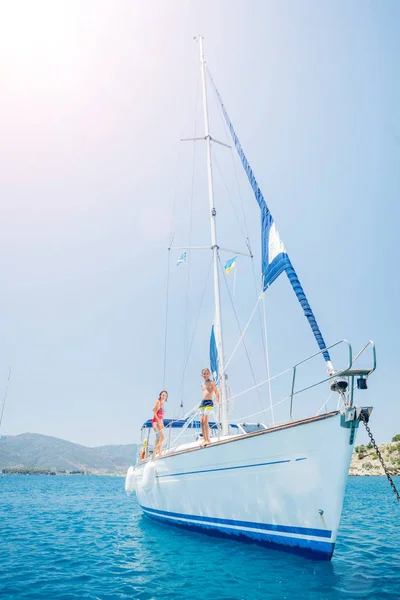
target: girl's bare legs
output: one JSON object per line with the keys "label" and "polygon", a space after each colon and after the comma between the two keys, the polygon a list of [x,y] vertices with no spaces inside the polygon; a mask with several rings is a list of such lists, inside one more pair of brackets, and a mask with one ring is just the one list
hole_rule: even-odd
{"label": "girl's bare legs", "polygon": [[156,436],[159,432],[159,437],[155,446],[154,451],[154,457],[161,454],[162,446],[162,444],[164,440],[164,436],[162,431],[162,427],[158,423],[154,423],[153,428],[155,432]]}
{"label": "girl's bare legs", "polygon": [[159,439],[157,445],[158,451],[157,449],[157,454],[161,456],[162,451],[162,447],[164,439],[164,435],[162,430],[160,428],[160,432]]}

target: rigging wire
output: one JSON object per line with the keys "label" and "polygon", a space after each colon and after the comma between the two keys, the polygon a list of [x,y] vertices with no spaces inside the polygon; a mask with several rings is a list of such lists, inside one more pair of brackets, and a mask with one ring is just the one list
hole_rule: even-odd
{"label": "rigging wire", "polygon": [[[238,393],[231,397],[231,399],[235,399],[253,390],[258,387],[260,387],[273,380],[278,378],[287,373],[293,371],[293,368],[288,368],[278,374],[273,376],[268,379],[261,382],[243,391]],[[264,410],[268,410],[270,409],[266,409]]]}
{"label": "rigging wire", "polygon": [[170,262],[171,248],[174,238],[173,223],[174,225],[175,216],[177,193],[179,175],[180,171],[181,151],[178,152],[177,169],[173,198],[170,224],[168,253],[167,266],[166,296],[165,306],[166,306],[165,312],[164,337],[164,349],[163,372],[163,387],[165,390],[166,384],[167,351],[168,335],[168,324],[169,302],[169,292],[170,270]]}
{"label": "rigging wire", "polygon": [[[262,326],[262,322],[261,309],[259,305],[259,308],[258,313],[260,332],[261,330],[261,336],[264,353],[264,356],[267,357],[268,353],[267,349],[265,333]],[[252,254],[251,258],[252,270],[254,287],[256,295],[256,297],[259,293],[259,291],[257,287],[255,268],[254,261],[254,257]],[[261,282],[261,278],[260,276],[260,280]],[[268,372],[268,367],[267,370]]]}
{"label": "rigging wire", "polygon": [[[230,153],[234,171],[237,191],[240,203],[247,240],[247,245],[249,249],[251,257],[252,270],[253,280],[256,297],[258,296],[260,290],[258,288],[254,262],[254,256],[251,250],[246,215],[244,208],[243,196],[241,191],[234,153],[233,148],[230,148]],[[261,308],[259,305],[258,312],[259,325],[264,353],[266,360],[267,377],[269,377],[269,361],[267,341],[266,323],[263,330],[262,321]],[[225,120],[223,117],[220,105],[218,102],[219,114],[224,126],[229,135],[229,130]],[[216,96],[214,86],[212,87],[216,99]],[[261,285],[261,276],[259,282]]]}
{"label": "rigging wire", "polygon": [[[258,288],[254,262],[254,257],[250,247],[250,242],[244,205],[237,171],[234,153],[232,148],[230,148],[230,152],[235,176],[237,191],[240,201],[246,234],[247,235],[248,247],[250,251],[252,268],[253,280],[256,297],[258,296],[260,290]],[[262,343],[265,357],[266,357],[266,363],[267,377],[269,377],[269,360],[267,342],[266,324],[263,330],[262,321],[261,308],[259,305],[258,312],[259,326],[261,334]],[[219,113],[227,131],[229,132],[226,122],[222,117],[221,108],[218,103],[219,109]],[[259,279],[259,285],[261,282],[261,275]],[[212,85],[214,92],[215,93],[214,87]],[[261,284],[260,288],[262,288]]]}
{"label": "rigging wire", "polygon": [[[187,350],[187,338],[189,314],[190,296],[191,270],[191,255],[192,237],[193,215],[193,204],[195,184],[196,141],[193,141],[192,172],[189,211],[189,236],[188,245],[189,249],[187,252],[187,273],[186,288],[185,307],[184,330],[183,357],[183,369],[185,364],[185,358]],[[196,99],[195,104],[194,137],[195,139],[197,135],[197,119],[199,90],[199,83],[197,78]],[[183,414],[184,411],[183,403],[184,389],[184,384],[182,388],[180,400],[180,409]]]}
{"label": "rigging wire", "polygon": [[[239,418],[232,422],[238,423],[243,422],[248,419],[261,414],[266,413],[270,410],[270,406],[260,411],[256,412],[249,415],[243,416]],[[290,399],[291,395],[288,395],[274,404],[273,407],[275,407],[281,404]]]}
{"label": "rigging wire", "polygon": [[211,147],[213,159],[213,164],[216,164],[221,180],[225,188],[228,198],[230,204],[233,210],[243,237],[247,247],[247,243],[248,237],[247,232],[243,228],[243,226],[241,222],[236,208],[233,202],[227,185],[217,158],[217,156],[212,146]]}
{"label": "rigging wire", "polygon": [[205,294],[207,287],[210,271],[212,263],[212,256],[211,258],[208,267],[204,286],[201,297],[199,308],[198,310],[189,348],[187,353],[186,360],[183,371],[180,385],[178,393],[178,398],[180,397],[182,386],[183,388],[184,379],[186,372],[187,367],[190,356],[194,338],[197,328]]}
{"label": "rigging wire", "polygon": [[[253,280],[256,298],[258,298],[260,290],[257,284],[257,280],[254,263],[254,257],[250,245],[250,240],[246,216],[244,208],[243,196],[241,191],[236,164],[234,151],[232,147],[230,147],[230,152],[236,184],[237,193],[240,203],[247,243],[246,244],[249,250],[251,257]],[[258,307],[258,315],[259,325],[266,364],[267,376],[268,378],[269,364],[269,360],[268,349],[266,341],[266,334],[263,327],[262,321],[261,306]],[[226,122],[223,116],[220,104],[218,101],[214,85],[211,85],[212,92],[212,96],[217,107],[217,112],[222,123],[223,128],[230,138],[230,132]],[[207,72],[212,82],[211,73],[207,65],[206,67]],[[240,222],[237,213],[232,202],[236,217],[240,225]],[[261,277],[259,282],[261,284]],[[219,169],[218,162],[217,165]]]}
{"label": "rigging wire", "polygon": [[233,358],[241,342],[244,337],[256,311],[256,310],[261,299],[261,295],[260,295],[255,305],[246,325],[243,330],[235,347],[231,354],[231,355],[225,365],[225,371]]}
{"label": "rigging wire", "polygon": [[323,404],[316,413],[316,415],[317,417],[325,406],[325,412],[327,412],[327,404],[332,396],[334,392],[332,391],[331,391],[328,397]]}
{"label": "rigging wire", "polygon": [[[232,161],[236,184],[237,189],[241,207],[244,224],[245,229],[247,238],[249,237],[248,230],[246,215],[245,213],[243,199],[239,182],[235,159],[235,158],[232,146],[230,149],[230,153]],[[226,122],[223,118],[220,106],[218,103],[220,117],[223,122],[226,129],[229,132]],[[214,93],[215,95],[215,90]]]}
{"label": "rigging wire", "polygon": [[173,229],[175,221],[176,207],[177,193],[179,177],[180,172],[181,156],[181,148],[178,153],[178,157],[177,161],[175,183],[174,187],[174,191],[172,205],[170,225],[169,232],[169,245],[172,246],[173,239],[175,234]]}
{"label": "rigging wire", "polygon": [[[243,202],[243,198],[241,193],[234,155],[233,148],[229,147],[231,157],[234,171],[235,175],[236,185],[240,202],[244,225],[245,235],[247,239],[249,238],[247,222]],[[223,116],[220,104],[219,104],[214,85],[213,84],[211,74],[206,64],[206,70],[211,80],[212,85],[211,86],[212,92],[213,90],[212,96],[217,107],[217,112],[222,123],[223,128],[228,135],[229,139],[230,135],[229,129],[225,120]],[[237,214],[236,209],[235,210],[235,214]]]}
{"label": "rigging wire", "polygon": [[[170,262],[171,249],[175,235],[174,228],[176,213],[176,207],[178,192],[178,185],[181,169],[180,170],[182,154],[181,145],[180,142],[179,147],[177,163],[173,198],[170,223],[167,271],[166,298],[165,325],[164,355],[163,380],[163,387],[165,388],[166,377],[167,357],[168,327],[169,299]],[[195,131],[196,133],[197,122],[198,100],[198,94],[199,89],[198,78],[197,80],[195,110]],[[191,200],[193,197],[193,174],[192,177],[192,195]],[[186,331],[184,339],[186,341]],[[181,139],[183,133],[181,131]],[[191,215],[190,220],[191,222],[192,216]],[[186,326],[186,319],[185,321],[185,328]]]}
{"label": "rigging wire", "polygon": [[[213,154],[221,179],[227,192],[228,198],[236,217],[250,255],[252,268],[253,282],[257,300],[259,325],[264,353],[266,360],[267,377],[269,377],[269,363],[268,350],[266,340],[267,337],[262,325],[261,308],[259,305],[259,291],[257,287],[254,260],[254,256],[251,250],[250,242],[243,204],[242,196],[240,190],[232,149],[230,148],[235,174],[238,193],[241,203],[242,212],[244,220],[244,230],[239,218],[236,208],[233,202],[224,178],[219,164],[215,152]],[[226,124],[223,120],[225,126],[226,128]]]}
{"label": "rigging wire", "polygon": [[[240,325],[238,317],[232,298],[226,278],[225,272],[222,266],[220,256],[218,252],[218,260],[220,264],[224,279],[224,280],[228,293],[232,306],[235,317],[240,334],[243,337],[242,331]],[[249,365],[253,380],[256,385],[256,380],[255,375],[244,339],[242,339],[244,348]],[[264,405],[258,387],[257,388],[257,392],[261,406],[264,410]]]}
{"label": "rigging wire", "polygon": [[[167,356],[167,350],[168,328],[168,323],[169,301],[169,291],[170,269],[170,258],[171,252],[169,246],[168,250],[167,271],[166,296],[165,322],[164,350],[164,354],[163,377],[163,390],[166,386],[166,378]],[[172,242],[172,237],[171,242]]]}
{"label": "rigging wire", "polygon": [[[243,196],[241,191],[237,169],[233,148],[230,148],[230,153],[232,161],[238,195],[240,202],[245,229],[249,248],[250,244],[247,222],[246,215],[244,208]],[[267,377],[269,377],[269,361],[266,330],[262,324],[261,306],[259,306],[258,313],[259,325],[264,353],[266,360]],[[250,249],[252,268],[253,280],[256,297],[257,297],[260,291],[257,284],[257,279],[255,271],[254,257]],[[230,134],[226,121],[223,117],[221,108],[219,103],[217,101],[219,115],[228,134]],[[217,100],[214,86],[212,86],[215,99]],[[261,285],[261,276],[259,282]]]}
{"label": "rigging wire", "polygon": [[274,414],[273,410],[272,399],[272,394],[270,374],[269,360],[268,343],[267,329],[266,310],[266,304],[265,293],[263,293],[262,296],[263,311],[264,321],[264,331],[265,345],[266,353],[265,351],[266,365],[268,382],[269,400],[270,402],[271,414],[273,425],[275,424]]}

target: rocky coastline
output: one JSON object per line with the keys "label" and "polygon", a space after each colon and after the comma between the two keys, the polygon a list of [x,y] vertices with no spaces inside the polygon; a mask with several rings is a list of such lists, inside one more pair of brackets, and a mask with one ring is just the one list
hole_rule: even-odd
{"label": "rocky coastline", "polygon": [[[379,460],[375,450],[371,444],[366,445],[356,446],[352,456],[349,473],[350,476],[370,476],[385,475],[384,471]],[[400,440],[395,436],[396,441],[380,444],[378,447],[389,472],[393,476],[400,475]]]}

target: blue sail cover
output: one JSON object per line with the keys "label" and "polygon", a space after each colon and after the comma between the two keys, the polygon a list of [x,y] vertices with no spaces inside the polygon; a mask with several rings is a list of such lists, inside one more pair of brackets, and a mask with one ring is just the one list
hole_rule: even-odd
{"label": "blue sail cover", "polygon": [[214,330],[214,326],[212,326],[210,340],[210,368],[213,379],[217,386],[219,384],[218,360],[218,354],[215,337]]}
{"label": "blue sail cover", "polygon": [[220,95],[208,70],[209,77],[217,97],[224,117],[236,148],[260,209],[261,215],[261,239],[262,261],[262,286],[264,291],[278,278],[281,273],[286,272],[287,276],[308,320],[320,350],[324,350],[323,354],[325,361],[330,361],[329,353],[326,349],[326,345],[306,296],[276,228],[274,220],[271,214],[251,168],[241,146]]}

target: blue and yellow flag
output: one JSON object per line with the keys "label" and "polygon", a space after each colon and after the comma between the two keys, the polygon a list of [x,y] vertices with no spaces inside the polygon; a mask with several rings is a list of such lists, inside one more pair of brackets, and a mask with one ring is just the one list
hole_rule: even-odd
{"label": "blue and yellow flag", "polygon": [[232,271],[236,264],[237,258],[237,256],[236,256],[229,260],[228,260],[224,266],[225,273],[228,274]]}
{"label": "blue and yellow flag", "polygon": [[187,257],[187,253],[186,251],[182,253],[178,259],[177,263],[177,267],[178,266],[186,261]]}

